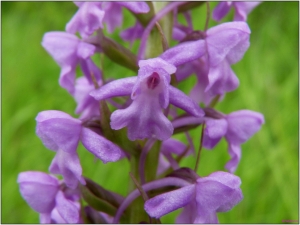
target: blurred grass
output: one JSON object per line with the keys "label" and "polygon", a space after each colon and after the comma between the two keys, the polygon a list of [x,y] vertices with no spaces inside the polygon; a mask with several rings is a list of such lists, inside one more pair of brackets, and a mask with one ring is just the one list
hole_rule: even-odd
{"label": "blurred grass", "polygon": [[[298,210],[299,166],[298,100],[299,94],[298,62],[299,2],[263,2],[248,16],[248,23],[252,31],[250,47],[242,60],[232,67],[240,80],[240,85],[237,90],[226,95],[223,101],[215,107],[225,113],[243,109],[249,109],[263,113],[266,121],[261,130],[242,146],[242,159],[236,173],[242,179],[243,201],[230,212],[219,214],[220,223],[280,223],[284,220],[299,220]],[[38,223],[38,214],[29,208],[26,202],[21,198],[16,181],[18,174],[23,171],[38,170],[46,172],[55,153],[46,149],[35,135],[35,117],[39,111],[54,109],[64,111],[74,116],[75,102],[64,89],[59,87],[58,80],[60,68],[40,45],[44,32],[64,30],[65,25],[76,11],[76,6],[69,2],[1,2],[2,28],[2,155],[1,223]],[[78,151],[85,175],[95,180],[105,187],[124,195],[127,193],[127,188],[129,165],[125,160],[115,163],[102,164],[99,160],[95,161],[92,155],[80,147]],[[198,173],[203,176],[217,170],[224,170],[225,163],[229,159],[226,143],[223,139],[213,151],[203,150]],[[106,77],[133,76],[131,72],[104,59],[104,72]],[[205,6],[193,11],[193,21],[196,29],[204,29]],[[182,161],[182,165],[193,168],[195,160],[192,156]],[[198,147],[201,128],[191,132]],[[187,85],[193,85],[196,79],[190,78],[181,85],[184,90],[188,91]],[[132,25],[134,21],[133,17],[127,13],[124,28]],[[161,221],[172,223],[171,216],[167,215]],[[112,35],[116,40],[121,41],[116,32]],[[228,21],[232,17],[232,13],[227,17]],[[134,49],[139,46],[135,42]],[[216,22],[210,21],[211,26]]]}

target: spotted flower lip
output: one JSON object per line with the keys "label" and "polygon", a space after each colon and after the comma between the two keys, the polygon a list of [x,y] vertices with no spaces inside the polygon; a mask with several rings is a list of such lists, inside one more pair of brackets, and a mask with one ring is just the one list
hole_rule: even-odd
{"label": "spotted flower lip", "polygon": [[241,181],[239,177],[229,173],[219,171],[213,173],[206,177],[202,177],[196,180],[196,183],[188,185],[173,191],[158,195],[146,201],[144,207],[147,213],[152,217],[158,218],[177,209],[184,207],[184,209],[177,219],[177,223],[218,223],[217,212],[225,212],[230,210],[242,200],[243,196],[240,187]]}
{"label": "spotted flower lip", "polygon": [[173,65],[160,58],[153,58],[155,59],[141,60],[139,62],[140,69],[137,77],[133,77],[125,78],[113,81],[90,93],[96,100],[101,100],[118,96],[123,96],[130,95],[133,101],[129,107],[125,109],[120,109],[113,112],[111,116],[111,125],[112,129],[120,129],[126,126],[128,129],[128,136],[130,140],[143,139],[153,137],[160,140],[166,140],[173,134],[173,127],[171,123],[162,112],[162,109],[166,108],[170,103],[188,112],[195,116],[203,116],[204,113],[200,107],[181,91],[169,85],[171,79],[169,74],[173,74],[177,68]]}

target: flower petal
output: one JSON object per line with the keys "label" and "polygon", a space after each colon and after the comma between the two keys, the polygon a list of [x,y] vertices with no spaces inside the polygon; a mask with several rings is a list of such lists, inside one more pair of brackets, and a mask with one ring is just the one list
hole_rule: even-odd
{"label": "flower petal", "polygon": [[210,92],[210,95],[214,96],[218,94],[223,95],[221,94],[235,90],[239,85],[239,81],[235,74],[232,70],[227,60],[225,60],[221,62],[215,67],[211,67],[209,71],[208,76],[209,82],[205,89],[205,92]]}
{"label": "flower petal", "polygon": [[195,222],[208,223],[216,223],[217,221],[216,212],[221,211],[228,211],[242,200],[243,196],[240,187],[241,182],[240,178],[232,174],[220,171],[213,173],[207,177],[199,178],[197,181],[196,188],[197,192],[196,197],[198,212],[198,217]]}
{"label": "flower petal", "polygon": [[168,192],[154,197],[146,201],[144,207],[145,211],[152,217],[159,218],[164,215],[184,206],[188,204],[194,199],[195,195],[195,185],[189,185],[178,189],[177,190]]}
{"label": "flower petal", "polygon": [[201,57],[205,54],[206,50],[205,48],[205,44],[204,40],[200,40],[196,41],[193,41],[185,42],[175,46],[175,47],[169,49],[160,55],[160,58],[177,67],[178,66],[188,62],[192,61]]}
{"label": "flower petal", "polygon": [[160,58],[153,58],[151,59],[143,60],[139,60],[138,64],[140,68],[146,66],[148,66],[154,69],[156,68],[160,68],[165,70],[168,74],[172,74],[176,72],[176,67],[168,62]]}
{"label": "flower petal", "polygon": [[103,19],[103,23],[106,24],[107,30],[110,34],[111,33],[116,29],[114,28],[121,26],[123,18],[122,9],[120,5],[115,3],[116,2],[103,2],[102,4],[102,8],[105,12],[104,18]]}
{"label": "flower petal", "polygon": [[79,221],[79,208],[75,203],[70,200],[66,199],[62,191],[60,191],[57,193],[56,200],[56,207],[57,211],[64,220],[68,223],[72,223],[72,224],[80,222]]}
{"label": "flower petal", "polygon": [[74,189],[77,187],[79,181],[83,184],[85,184],[85,180],[82,177],[82,170],[78,156],[77,152],[69,153],[62,150],[58,150],[55,156],[50,165],[49,170],[52,173],[57,174],[61,174],[64,178],[64,180],[66,184],[69,188]]}
{"label": "flower petal", "polygon": [[103,28],[102,21],[105,13],[100,8],[101,3],[95,2],[85,2],[80,5],[78,10],[71,20],[67,23],[66,27],[66,31],[74,34],[78,31],[80,33],[81,37],[86,38],[93,34],[93,32],[100,28]]}
{"label": "flower petal", "polygon": [[98,89],[91,92],[90,95],[96,99],[97,100],[101,100],[114,97],[130,95],[132,91],[134,85],[137,79],[136,75],[135,77],[132,77],[124,78],[112,81],[106,84]]}
{"label": "flower petal", "polygon": [[173,127],[171,123],[165,116],[162,111],[159,101],[158,97],[141,93],[131,104],[130,106],[125,109],[122,109],[114,111],[111,116],[111,128],[117,130],[122,128],[126,126],[128,127],[128,138],[131,140],[149,138],[153,137],[160,140],[166,140],[172,135],[173,131]]}
{"label": "flower petal", "polygon": [[228,122],[228,131],[225,137],[228,141],[229,142],[233,144],[241,144],[245,142],[246,141],[259,130],[264,122],[264,117],[262,114],[249,110],[238,110],[240,111],[233,112],[226,116],[226,118]]}
{"label": "flower petal", "polygon": [[76,151],[78,145],[79,137],[81,130],[81,121],[73,118],[66,113],[54,110],[44,111],[39,113],[36,118],[37,123],[36,132],[37,135],[42,141],[45,146],[50,149],[56,151],[59,149],[61,149],[65,151],[72,152]]}
{"label": "flower petal", "polygon": [[247,16],[257,5],[261,3],[262,2],[235,2],[233,3],[236,11],[235,12],[234,20],[237,21],[245,21],[247,20]]}
{"label": "flower petal", "polygon": [[214,9],[213,14],[212,16],[214,20],[219,21],[228,13],[232,4],[232,2],[226,1],[224,2],[220,2]]}
{"label": "flower petal", "polygon": [[173,87],[174,86],[169,86],[169,91],[170,103],[184,110],[192,115],[197,117],[201,117],[205,114],[203,110],[189,97],[183,93],[183,92],[178,89]]}
{"label": "flower petal", "polygon": [[210,149],[214,148],[215,146],[227,132],[227,121],[224,119],[208,119],[206,122],[206,126],[204,131],[203,142],[203,147]]}
{"label": "flower petal", "polygon": [[228,151],[231,157],[231,158],[227,163],[225,166],[225,167],[230,173],[234,173],[235,171],[236,170],[241,158],[241,149],[240,145],[237,145],[228,143]]}
{"label": "flower petal", "polygon": [[209,58],[210,66],[216,66],[222,61],[223,61],[228,54],[230,55],[228,60],[232,64],[238,62],[243,56],[245,52],[248,48],[250,44],[249,40],[250,30],[248,25],[244,22],[227,22],[211,28],[207,32],[207,36],[206,40],[207,48],[209,54]]}
{"label": "flower petal", "polygon": [[122,1],[124,2],[114,2],[120,5],[125,7],[135,13],[148,13],[150,9],[147,3],[145,2],[128,2]]}
{"label": "flower petal", "polygon": [[85,148],[105,163],[110,162],[114,162],[120,159],[122,155],[122,150],[116,145],[110,141],[99,135],[87,128],[83,128],[82,130],[81,137],[82,144],[83,144]]}
{"label": "flower petal", "polygon": [[22,196],[29,205],[32,208],[36,211],[40,213],[50,213],[53,208],[54,208],[55,204],[55,197],[57,193],[59,188],[59,184],[57,179],[45,173],[32,171],[27,172],[23,172],[19,174],[17,182],[19,183],[20,187],[20,191]]}
{"label": "flower petal", "polygon": [[77,46],[79,42],[79,40],[75,35],[64,32],[48,32],[43,35],[42,45],[60,66],[67,65],[72,65],[76,64],[77,59],[76,54]]}

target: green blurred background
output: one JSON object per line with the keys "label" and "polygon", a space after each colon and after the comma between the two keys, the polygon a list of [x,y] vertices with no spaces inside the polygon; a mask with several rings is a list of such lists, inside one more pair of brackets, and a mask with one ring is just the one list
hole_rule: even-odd
{"label": "green blurred background", "polygon": [[[243,201],[228,213],[219,213],[220,223],[280,223],[284,220],[298,220],[299,180],[298,102],[299,92],[298,64],[299,2],[263,2],[248,16],[248,23],[252,31],[250,47],[242,60],[232,67],[241,81],[238,90],[226,95],[223,101],[217,104],[216,108],[225,113],[243,109],[248,109],[264,113],[265,123],[260,131],[242,146],[242,159],[236,173],[242,179]],[[21,197],[16,180],[21,171],[37,170],[46,172],[55,153],[46,149],[35,134],[35,118],[39,111],[53,109],[63,111],[75,116],[74,111],[76,104],[70,95],[58,85],[60,68],[41,46],[43,34],[50,31],[62,31],[77,9],[72,2],[1,2],[2,31],[2,154],[1,223],[39,223],[38,213],[34,212]],[[127,194],[129,164],[126,160],[105,165],[100,161],[95,161],[93,156],[81,146],[78,150],[85,175],[97,181],[103,186],[123,195]],[[224,170],[224,165],[229,159],[226,142],[222,140],[214,151],[203,150],[198,173],[203,176],[217,170]],[[104,59],[104,73],[106,77],[134,76],[133,73]],[[206,8],[202,7],[193,11],[193,21],[196,29],[204,29]],[[134,17],[125,11],[124,29],[134,24]],[[187,86],[197,80],[193,77],[180,84],[183,90],[190,90]],[[194,167],[195,160],[192,156],[182,162],[183,166]],[[172,216],[178,214],[179,210],[162,218],[162,222],[173,223]],[[199,128],[192,132],[197,147],[200,132]],[[120,29],[113,34],[114,39],[121,41],[117,34]],[[223,21],[229,21],[232,17],[232,13]],[[211,2],[211,8],[215,6],[216,2]],[[138,42],[133,46],[136,50]],[[210,21],[211,26],[216,22]],[[182,139],[180,135],[175,136]]]}

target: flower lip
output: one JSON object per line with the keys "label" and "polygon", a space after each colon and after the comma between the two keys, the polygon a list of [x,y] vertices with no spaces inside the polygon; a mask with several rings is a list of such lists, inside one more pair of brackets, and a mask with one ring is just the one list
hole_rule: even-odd
{"label": "flower lip", "polygon": [[156,88],[160,82],[160,77],[158,73],[154,72],[155,73],[151,73],[153,74],[147,78],[147,85],[149,89],[153,89],[152,90]]}

